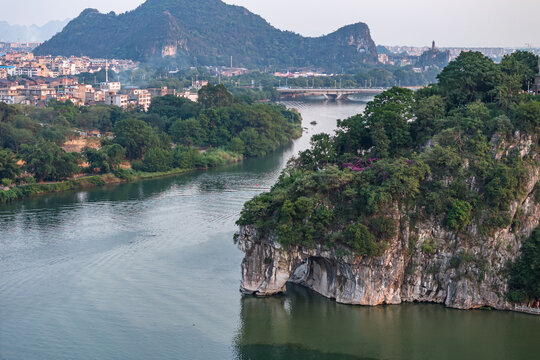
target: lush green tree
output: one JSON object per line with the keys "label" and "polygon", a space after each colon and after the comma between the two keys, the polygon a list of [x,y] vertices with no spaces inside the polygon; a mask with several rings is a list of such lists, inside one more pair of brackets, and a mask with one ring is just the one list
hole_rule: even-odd
{"label": "lush green tree", "polygon": [[202,146],[206,144],[207,136],[206,130],[203,127],[198,120],[194,118],[184,120],[180,119],[173,123],[170,129],[170,133],[173,141],[186,145],[191,146],[193,145],[198,146]]}
{"label": "lush green tree", "polygon": [[119,166],[123,160],[125,155],[125,149],[118,144],[114,144],[106,146],[99,150],[93,149],[86,149],[84,153],[90,165],[89,168],[93,171],[97,171],[103,173],[108,173],[117,170]]}
{"label": "lush green tree", "polygon": [[416,101],[414,107],[414,113],[416,116],[416,120],[411,125],[411,134],[416,144],[421,146],[426,144],[424,143],[435,134],[436,128],[436,122],[444,117],[446,113],[446,105],[442,97],[438,95],[433,95],[426,98],[421,98]]}
{"label": "lush green tree", "polygon": [[385,158],[389,156],[390,138],[389,140],[384,124],[381,122],[377,122],[379,123],[374,124],[372,128],[370,128],[371,136],[371,140],[374,147],[374,153],[373,155],[379,158]]}
{"label": "lush green tree", "polygon": [[106,154],[102,151],[95,149],[89,148],[84,151],[84,155],[85,155],[89,164],[89,169],[93,172],[107,173],[111,170],[108,164],[108,158]]}
{"label": "lush green tree", "polygon": [[456,199],[450,203],[448,211],[447,223],[448,227],[452,230],[462,230],[468,225],[471,220],[471,216],[472,206],[468,202]]}
{"label": "lush green tree", "polygon": [[222,107],[232,105],[233,101],[233,97],[232,95],[223,84],[213,85],[209,84],[199,89],[199,97],[198,101],[201,106],[206,109],[213,107]]}
{"label": "lush green tree", "polygon": [[159,144],[159,138],[149,125],[144,122],[144,121],[136,119],[124,119],[117,123],[114,129],[115,137],[114,142],[122,146],[126,151],[126,155],[130,160],[142,158],[148,149],[155,147]]}
{"label": "lush green tree", "polygon": [[149,114],[156,114],[163,117],[170,118],[178,118],[185,119],[197,117],[201,110],[201,105],[185,98],[172,95],[165,95],[167,96],[153,98],[149,110]]}
{"label": "lush green tree", "polygon": [[19,154],[26,163],[24,167],[27,171],[33,174],[38,181],[49,180],[62,180],[72,176],[79,170],[78,162],[79,156],[73,153],[67,153],[57,145],[51,142],[40,140],[36,145],[32,146],[26,144],[22,146]]}
{"label": "lush green tree", "polygon": [[[355,153],[361,149],[367,149],[373,146],[372,141],[372,137],[365,118],[363,115],[359,114],[344,120],[338,120],[338,128],[335,139],[337,151],[341,154],[346,153]],[[382,124],[381,124],[377,135],[381,135],[381,131],[384,131]]]}
{"label": "lush green tree", "polygon": [[115,121],[122,116],[122,109],[115,106],[96,105],[94,106],[87,106],[82,108],[80,113],[75,121],[75,126],[81,129],[97,129],[103,132],[108,131],[112,131]]}
{"label": "lush green tree", "polygon": [[335,149],[334,144],[331,137],[327,134],[322,133],[312,136],[310,143],[312,148],[306,151],[301,153],[301,159],[306,167],[308,164],[312,164],[314,167],[314,169],[323,168],[327,165],[332,163],[335,161],[336,153]]}
{"label": "lush green tree", "polygon": [[488,134],[497,134],[503,138],[509,139],[513,133],[514,127],[510,119],[505,115],[501,115],[494,118],[489,119],[487,122],[486,130]]}
{"label": "lush green tree", "polygon": [[197,149],[185,146],[179,145],[173,152],[172,166],[175,168],[184,169],[192,169],[200,166],[202,162],[202,156]]}
{"label": "lush green tree", "polygon": [[158,147],[159,147],[165,150],[170,150],[172,146],[172,141],[170,136],[166,132],[162,132],[158,134]]}
{"label": "lush green tree", "polygon": [[344,233],[345,238],[348,245],[350,246],[361,255],[373,256],[378,254],[382,248],[376,239],[367,226],[361,223],[357,223],[352,225],[348,226]]}
{"label": "lush green tree", "polygon": [[21,144],[27,144],[32,143],[35,141],[33,132],[25,128],[14,127],[14,126],[8,123],[0,123],[0,145],[4,148],[8,148],[16,153],[19,151]]}
{"label": "lush green tree", "polygon": [[232,137],[230,144],[229,143],[229,148],[230,150],[239,154],[243,154],[245,151],[245,145],[243,141],[238,137],[234,137],[233,139]]}
{"label": "lush green tree", "polygon": [[495,90],[497,86],[501,81],[502,75],[500,68],[490,59],[479,52],[462,52],[458,57],[447,66],[443,70],[437,77],[439,81],[439,87],[444,95],[448,98],[449,103],[455,106],[462,106],[477,100],[484,101],[491,101],[496,94]]}
{"label": "lush green tree", "polygon": [[116,170],[123,160],[124,160],[126,151],[123,147],[118,144],[110,144],[112,145],[105,146],[101,149],[107,154],[109,164],[112,170]]}
{"label": "lush green tree", "polygon": [[505,55],[501,61],[501,68],[504,74],[511,78],[516,79],[522,90],[527,90],[534,82],[535,75],[539,73],[538,62],[538,57],[532,53],[527,51],[517,51],[509,55]]}
{"label": "lush green tree", "polygon": [[20,173],[20,166],[18,165],[13,153],[8,149],[0,150],[0,180],[5,179],[14,180]]}
{"label": "lush green tree", "polygon": [[517,114],[517,124],[519,128],[524,130],[531,131],[537,130],[540,126],[540,102],[536,101],[529,101],[524,103],[520,104]]}
{"label": "lush green tree", "polygon": [[5,103],[4,102],[0,102],[0,122],[7,123],[9,123],[13,121],[15,116],[20,113],[20,111],[18,107],[12,106]]}
{"label": "lush green tree", "polygon": [[172,169],[173,157],[170,151],[165,150],[160,148],[153,148],[148,150],[143,161],[143,167],[145,171],[150,172],[164,172]]}
{"label": "lush green tree", "polygon": [[412,108],[414,101],[413,91],[407,89],[395,87],[376,96],[374,100],[367,105],[364,114],[366,120],[366,124],[369,129],[378,129],[380,133],[377,134],[375,130],[371,132],[371,143],[373,144],[378,141],[383,132],[388,140],[388,144],[382,152],[387,152],[392,155],[400,153],[400,149],[405,148],[411,144],[410,125],[409,123],[413,117]]}
{"label": "lush green tree", "polygon": [[521,249],[521,255],[519,259],[514,262],[511,266],[508,298],[514,302],[524,302],[528,300],[540,299],[540,228],[536,228],[528,239],[525,240]]}
{"label": "lush green tree", "polygon": [[44,139],[45,141],[52,142],[60,146],[61,145],[66,141],[66,133],[70,131],[66,130],[67,131],[62,131],[59,129],[55,128],[45,127],[38,133],[38,137]]}
{"label": "lush green tree", "polygon": [[486,193],[489,203],[493,206],[506,210],[508,207],[511,199],[513,199],[518,187],[519,182],[516,176],[515,170],[503,164],[499,164],[491,170],[486,188]]}

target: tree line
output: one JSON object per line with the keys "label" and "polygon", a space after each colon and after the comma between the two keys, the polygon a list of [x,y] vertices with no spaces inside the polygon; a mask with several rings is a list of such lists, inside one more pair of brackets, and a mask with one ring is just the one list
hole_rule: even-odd
{"label": "tree line", "polygon": [[[69,102],[64,103],[52,101],[44,109],[0,103],[0,177],[6,186],[14,181],[21,183],[64,180],[82,171],[97,174],[116,172],[122,173],[121,164],[129,162],[134,171],[161,172],[177,169],[203,168],[216,166],[245,157],[262,156],[280,147],[292,139],[301,135],[301,120],[299,114],[280,105],[237,102],[223,85],[208,85],[199,92],[200,99],[198,103],[171,95],[153,99],[148,113],[137,111],[122,111],[118,107],[100,106],[79,107]],[[63,151],[62,146],[69,138],[77,137],[77,132],[86,132],[97,129],[101,137],[99,148],[86,148],[81,154]],[[30,176],[21,179],[22,171]]]}

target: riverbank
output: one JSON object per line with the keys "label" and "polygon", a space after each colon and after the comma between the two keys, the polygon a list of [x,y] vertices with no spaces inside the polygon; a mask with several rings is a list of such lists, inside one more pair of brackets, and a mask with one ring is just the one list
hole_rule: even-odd
{"label": "riverbank", "polygon": [[433,304],[403,304],[399,306],[364,307],[338,304],[299,286],[290,287],[286,295],[267,298],[242,297],[238,290],[242,255],[232,243],[237,215],[246,201],[274,186],[289,158],[308,147],[311,136],[322,132],[333,133],[337,118],[344,119],[364,111],[364,103],[289,102],[301,111],[307,131],[303,137],[267,156],[243,161],[237,165],[137,182],[99,187],[83,193],[67,192],[17,201],[11,206],[0,206],[0,247],[2,254],[0,284],[2,291],[2,356],[6,358],[70,360],[74,358],[133,359],[173,359],[180,354],[190,359],[305,358],[330,359],[426,359],[437,360],[483,358],[494,360],[509,358],[526,359],[537,351],[533,338],[539,319],[531,315],[502,311],[460,311]]}
{"label": "riverbank", "polygon": [[8,190],[0,190],[0,204],[4,204],[29,197],[75,190],[83,190],[101,186],[138,181],[176,175],[198,170],[204,170],[221,166],[237,163],[243,160],[242,155],[223,157],[221,162],[215,166],[183,169],[174,169],[162,172],[145,172],[121,169],[113,173],[82,177],[83,178],[68,180],[62,182],[31,184],[13,187]]}

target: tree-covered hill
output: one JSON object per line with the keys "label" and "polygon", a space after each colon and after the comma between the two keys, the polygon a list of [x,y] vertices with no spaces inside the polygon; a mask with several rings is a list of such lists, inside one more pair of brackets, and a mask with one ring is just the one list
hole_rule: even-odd
{"label": "tree-covered hill", "polygon": [[[415,283],[417,267],[424,269],[417,279],[426,279],[431,274],[434,284],[434,302],[437,287],[444,289],[448,282],[469,279],[483,289],[482,281],[487,277],[491,282],[484,291],[495,299],[504,289],[499,277],[505,278],[506,261],[512,261],[522,241],[538,225],[540,161],[540,98],[522,91],[531,75],[538,72],[537,59],[533,54],[519,52],[506,57],[498,65],[478,52],[463,53],[439,74],[439,83],[414,93],[408,89],[394,88],[378,96],[368,104],[365,113],[340,121],[335,136],[322,134],[312,137],[312,147],[292,160],[270,192],[261,195],[246,204],[237,224],[255,227],[258,239],[275,239],[286,247],[338,249],[343,253],[361,257],[403,259],[408,266],[402,291],[407,292],[406,282]],[[517,301],[540,297],[538,273],[538,230],[528,243],[524,258],[511,267],[516,278],[511,284],[510,297]]]}
{"label": "tree-covered hill", "polygon": [[118,15],[113,13],[103,14],[93,9],[87,9],[67,25],[64,30],[36,49],[35,53],[41,55],[85,55],[93,57],[120,58],[143,60],[170,55],[186,65],[229,65],[231,55],[235,66],[253,67],[260,66],[315,66],[344,68],[357,67],[363,64],[376,62],[377,53],[367,25],[360,23],[347,26],[329,35],[317,38],[307,38],[291,32],[277,30],[262,18],[239,6],[228,5],[219,0],[149,0],[132,11]]}

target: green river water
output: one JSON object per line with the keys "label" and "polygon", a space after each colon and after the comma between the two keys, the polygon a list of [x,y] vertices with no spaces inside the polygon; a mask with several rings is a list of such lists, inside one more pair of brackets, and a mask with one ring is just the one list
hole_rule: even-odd
{"label": "green river water", "polygon": [[239,291],[242,254],[233,243],[235,223],[244,202],[273,185],[287,160],[300,150],[307,148],[311,134],[332,131],[338,120],[363,111],[365,102],[304,102],[286,103],[301,110],[307,130],[303,137],[284,149],[266,157],[219,169],[84,191],[64,193],[33,198],[0,207],[0,360],[119,359],[539,359],[540,317],[516,313],[491,311],[459,311],[432,304],[409,304],[371,308],[337,304],[301,287],[291,286],[286,295],[269,298],[243,297]]}

